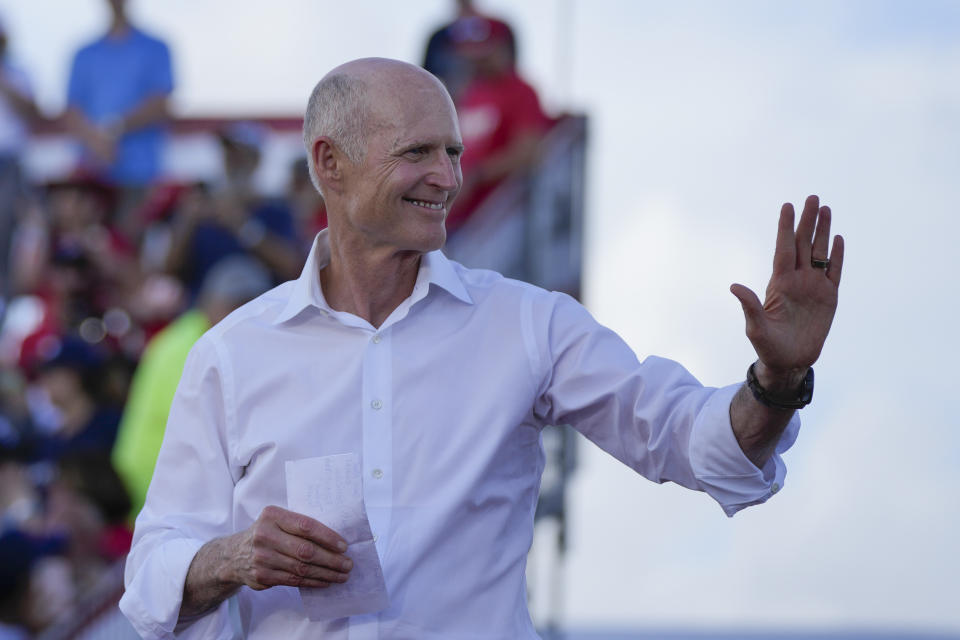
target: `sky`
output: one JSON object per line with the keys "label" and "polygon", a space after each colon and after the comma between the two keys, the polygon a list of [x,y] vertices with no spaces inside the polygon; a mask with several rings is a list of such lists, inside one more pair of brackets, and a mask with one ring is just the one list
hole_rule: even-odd
{"label": "sky", "polygon": [[[585,303],[598,319],[620,333],[641,358],[652,353],[679,360],[707,385],[738,382],[755,356],[743,332],[742,312],[727,287],[737,281],[761,293],[767,283],[780,204],[817,193],[834,211],[834,231],[844,234],[847,246],[839,310],[816,372],[814,403],[803,410],[801,437],[785,457],[789,472],[784,489],[768,503],[728,519],[707,496],[643,480],[602,452],[584,446],[572,487],[570,547],[563,571],[562,622],[573,627],[860,628],[960,631],[960,424],[953,407],[959,345],[957,335],[960,216],[960,3],[946,0],[621,1],[607,0],[479,0],[480,7],[511,22],[520,42],[520,67],[552,113],[575,112],[589,115]],[[451,14],[447,0],[341,2],[208,0],[130,1],[134,17],[173,48],[176,80],[175,109],[183,115],[299,114],[315,81],[339,62],[371,54],[418,62],[427,35]],[[41,106],[52,112],[62,108],[71,51],[97,34],[106,19],[104,0],[0,0],[15,57],[31,74]]]}

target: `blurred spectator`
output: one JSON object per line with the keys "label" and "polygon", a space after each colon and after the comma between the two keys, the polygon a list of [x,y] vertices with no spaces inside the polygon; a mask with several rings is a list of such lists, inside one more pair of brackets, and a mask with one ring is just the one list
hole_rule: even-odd
{"label": "blurred spectator", "polygon": [[0,533],[13,529],[39,534],[43,530],[41,494],[25,463],[25,452],[9,446],[10,442],[0,443]]}
{"label": "blurred spectator", "polygon": [[[128,307],[141,286],[135,247],[110,223],[116,195],[114,187],[88,176],[77,176],[48,184],[45,190],[46,209],[33,208],[19,223],[15,233],[16,242],[11,262],[11,275],[15,292],[22,296],[11,300],[11,310],[31,299],[38,310],[38,317],[30,328],[25,331],[19,345],[19,361],[25,368],[44,358],[42,345],[67,334],[78,333],[90,342],[98,342],[103,339],[120,340],[130,327],[129,314],[122,310]],[[10,342],[7,331],[0,342]],[[138,353],[139,345],[133,345],[132,352]]]}
{"label": "blurred spectator", "polygon": [[125,10],[126,0],[109,0],[111,22],[106,34],[78,51],[74,57],[70,75],[65,120],[67,126],[81,141],[85,150],[83,161],[85,166],[111,183],[124,187],[121,224],[135,238],[139,235],[135,220],[126,220],[126,214],[135,207],[144,187],[159,174],[164,133],[163,123],[169,116],[168,100],[173,88],[170,54],[167,45],[130,24]]}
{"label": "blurred spectator", "polygon": [[476,16],[469,16],[460,20],[460,27],[452,26],[451,33],[459,53],[469,61],[473,70],[472,79],[460,95],[457,105],[465,151],[461,160],[464,181],[462,190],[447,221],[448,231],[453,232],[477,209],[485,198],[507,177],[524,173],[533,167],[538,158],[539,144],[551,122],[542,110],[536,92],[516,73],[514,36],[508,25],[502,21]]}
{"label": "blurred spectator", "polygon": [[[470,36],[471,32],[478,28],[483,28],[484,17],[475,8],[472,0],[455,0],[456,16],[454,20],[433,32],[428,40],[424,56],[423,67],[442,81],[455,101],[472,78],[473,70],[471,63],[460,50],[459,43]],[[510,48],[515,57],[515,44],[512,31],[508,31]]]}
{"label": "blurred spectator", "polygon": [[172,221],[173,231],[166,263],[168,272],[181,277],[194,299],[209,270],[220,260],[230,255],[247,254],[257,258],[269,269],[275,281],[280,282],[297,277],[306,256],[298,245],[292,214],[286,202],[259,198],[253,184],[253,176],[259,164],[266,131],[255,123],[240,122],[228,125],[219,132],[225,174],[222,182],[211,189],[195,187],[183,196]]}
{"label": "blurred spectator", "polygon": [[[28,638],[50,624],[57,615],[63,613],[69,601],[61,596],[63,589],[52,580],[53,575],[42,568],[43,560],[59,552],[62,546],[61,541],[31,535],[17,529],[7,529],[0,532],[0,640],[19,640]],[[63,577],[63,572],[57,572],[58,577]]]}
{"label": "blurred spectator", "polygon": [[235,255],[220,261],[207,273],[196,307],[186,312],[153,338],[147,347],[134,376],[128,401],[123,415],[112,459],[123,480],[132,501],[131,519],[135,517],[143,505],[165,429],[169,411],[188,352],[202,334],[236,308],[267,290],[271,284],[269,275],[259,263],[247,256]]}
{"label": "blurred spectator", "polygon": [[27,397],[37,430],[31,449],[31,457],[36,460],[56,460],[72,453],[91,451],[109,452],[113,447],[120,418],[120,409],[102,401],[103,375],[105,360],[102,352],[80,338],[66,337],[61,340],[59,346],[51,357],[40,365],[35,383]]}
{"label": "blurred spectator", "polygon": [[130,547],[132,532],[126,523],[131,504],[120,478],[111,464],[109,451],[87,450],[72,452],[64,456],[57,465],[57,473],[48,490],[45,524],[47,535],[59,537],[66,541],[72,577],[78,592],[82,593],[96,584],[102,571],[111,564],[124,558]]}
{"label": "blurred spectator", "polygon": [[14,478],[4,475],[3,464],[9,460],[25,459],[27,445],[25,438],[34,431],[26,398],[26,380],[19,369],[0,363],[0,509],[5,509],[8,502],[5,498],[8,489],[13,491],[17,484]]}
{"label": "blurred spectator", "polygon": [[8,58],[8,34],[0,16],[0,317],[5,300],[10,294],[8,277],[11,240],[16,219],[16,210],[23,188],[20,164],[20,157],[26,145],[31,127],[40,119],[40,114],[34,101],[30,82],[25,72],[12,64]]}
{"label": "blurred spectator", "polygon": [[118,197],[116,189],[95,177],[81,174],[72,178],[47,185],[47,206],[50,228],[50,244],[54,260],[59,256],[85,259],[90,265],[96,285],[100,285],[97,304],[102,308],[119,305],[137,284],[136,248],[114,223]]}

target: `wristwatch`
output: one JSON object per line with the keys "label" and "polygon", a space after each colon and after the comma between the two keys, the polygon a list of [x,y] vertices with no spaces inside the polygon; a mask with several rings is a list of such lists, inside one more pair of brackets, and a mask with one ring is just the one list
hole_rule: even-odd
{"label": "wristwatch", "polygon": [[756,400],[765,406],[778,409],[800,409],[811,403],[814,386],[814,371],[812,367],[808,369],[795,398],[788,398],[774,397],[765,389],[761,386],[754,370],[755,362],[747,369],[746,383]]}

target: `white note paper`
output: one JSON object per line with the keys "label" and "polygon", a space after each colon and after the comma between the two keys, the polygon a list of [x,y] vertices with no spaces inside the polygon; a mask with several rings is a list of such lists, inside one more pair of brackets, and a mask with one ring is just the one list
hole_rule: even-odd
{"label": "white note paper", "polygon": [[348,544],[346,555],[353,560],[353,567],[346,582],[332,584],[326,588],[300,588],[300,595],[308,616],[315,621],[376,612],[386,608],[389,602],[382,571],[363,501],[362,480],[359,457],[353,453],[348,453],[289,461],[285,463],[288,509],[314,518],[339,534]]}

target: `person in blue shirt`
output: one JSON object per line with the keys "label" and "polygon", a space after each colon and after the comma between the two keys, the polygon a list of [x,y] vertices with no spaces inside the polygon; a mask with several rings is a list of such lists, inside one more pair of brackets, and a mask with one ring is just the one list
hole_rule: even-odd
{"label": "person in blue shirt", "polygon": [[169,97],[173,89],[170,51],[165,43],[133,26],[126,17],[125,0],[109,0],[112,19],[106,34],[80,49],[74,57],[70,74],[65,122],[69,131],[79,139],[84,149],[82,162],[87,169],[116,185],[126,187],[143,187],[160,173],[165,120],[169,117]]}

